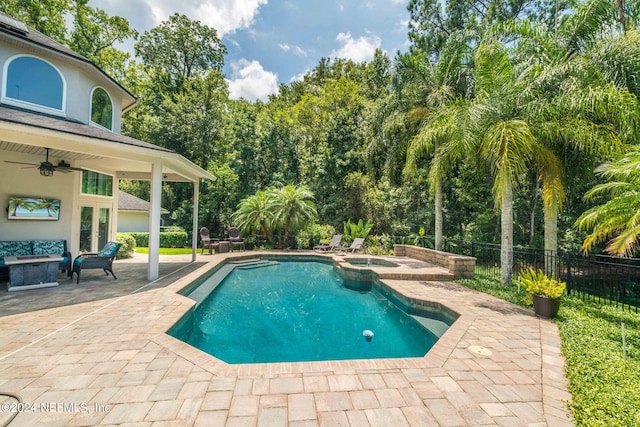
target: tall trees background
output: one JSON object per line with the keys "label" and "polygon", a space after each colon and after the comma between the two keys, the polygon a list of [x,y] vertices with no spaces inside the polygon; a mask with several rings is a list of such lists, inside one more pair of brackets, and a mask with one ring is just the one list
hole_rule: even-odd
{"label": "tall trees background", "polygon": [[[124,20],[89,6],[87,0],[0,0],[0,11],[12,15],[92,59],[139,98],[139,105],[124,116],[123,133],[175,150],[220,178],[201,185],[200,220],[215,233],[223,234],[238,218],[233,216],[240,202],[260,204],[259,194],[292,185],[314,194],[316,214],[308,217],[339,230],[347,219],[371,221],[374,234],[406,235],[424,228],[427,235],[475,240],[502,243],[506,267],[512,245],[526,245],[551,250],[578,248],[590,230],[573,228],[576,219],[593,205],[581,197],[604,178],[592,172],[599,164],[616,159],[638,143],[638,97],[640,93],[640,36],[637,26],[640,10],[636,2],[604,0],[487,0],[410,0],[407,7],[410,48],[391,57],[378,50],[371,61],[360,63],[338,58],[323,58],[302,80],[283,85],[266,101],[231,100],[222,70],[226,51],[215,30],[178,13],[141,35]],[[172,212],[173,220],[189,230],[190,185],[164,185],[163,206]],[[142,197],[149,193],[146,183],[121,182],[124,189]],[[135,57],[114,47],[114,43],[134,38]],[[254,232],[262,232],[259,219],[246,217]]]}

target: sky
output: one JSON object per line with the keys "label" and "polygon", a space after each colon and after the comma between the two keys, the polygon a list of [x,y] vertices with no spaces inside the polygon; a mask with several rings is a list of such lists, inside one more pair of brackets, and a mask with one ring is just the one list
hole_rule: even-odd
{"label": "sky", "polygon": [[[376,49],[380,48],[391,58],[395,58],[396,52],[408,50],[407,25],[409,14],[406,8],[407,0],[178,0],[90,0],[91,6],[105,10],[110,15],[122,16],[141,34],[165,21],[176,12],[216,29],[221,40],[227,49],[224,70],[232,99],[266,100],[269,94],[277,93],[279,84],[300,80],[304,74],[312,70],[322,58],[344,58],[359,62],[371,60]],[[132,52],[132,43],[118,47]]]}

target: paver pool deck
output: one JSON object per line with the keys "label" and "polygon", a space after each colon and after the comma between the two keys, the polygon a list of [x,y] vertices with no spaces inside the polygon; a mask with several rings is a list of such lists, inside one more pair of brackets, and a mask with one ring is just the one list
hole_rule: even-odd
{"label": "paver pool deck", "polygon": [[[383,280],[388,286],[409,297],[441,303],[461,315],[424,358],[235,365],[229,365],[164,333],[195,303],[176,293],[205,271],[234,254],[198,255],[197,263],[162,264],[161,271],[168,275],[150,285],[133,278],[145,273],[141,264],[116,262],[117,280],[88,272],[79,285],[65,282],[60,287],[14,293],[0,292],[0,392],[20,395],[22,411],[9,426],[77,426],[102,425],[171,426],[526,426],[573,426],[565,404],[572,399],[566,388],[563,359],[556,324],[535,317],[531,311],[446,281]],[[6,410],[20,406],[15,400],[0,396],[0,426],[9,418]],[[409,264],[396,267],[415,274],[422,266]]]}

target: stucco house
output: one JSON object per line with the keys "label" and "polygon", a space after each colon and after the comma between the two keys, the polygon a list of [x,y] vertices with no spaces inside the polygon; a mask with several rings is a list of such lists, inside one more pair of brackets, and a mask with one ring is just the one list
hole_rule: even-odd
{"label": "stucco house", "polygon": [[[149,229],[149,215],[151,208],[151,204],[147,201],[120,190],[118,192],[118,215],[117,232],[147,232]],[[162,207],[161,214],[166,214],[170,212]]]}
{"label": "stucco house", "polygon": [[[98,251],[107,241],[115,239],[118,216],[118,183],[120,179],[134,179],[151,180],[151,196],[148,226],[150,234],[148,279],[158,278],[158,255],[161,207],[161,186],[163,181],[191,182],[194,186],[193,255],[195,260],[197,243],[197,206],[200,179],[216,178],[176,152],[120,134],[122,114],[136,105],[136,97],[87,59],[30,27],[0,13],[0,205],[0,240],[66,239],[72,257],[83,251]],[[57,221],[9,220],[9,202],[14,197],[42,198],[59,201]]]}

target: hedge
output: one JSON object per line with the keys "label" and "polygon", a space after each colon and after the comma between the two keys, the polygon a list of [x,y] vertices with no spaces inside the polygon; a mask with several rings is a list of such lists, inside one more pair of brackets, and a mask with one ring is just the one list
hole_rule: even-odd
{"label": "hedge", "polygon": [[[160,232],[160,247],[165,248],[169,248],[176,247],[181,248],[186,246],[188,238],[187,232],[181,231],[179,232]],[[122,233],[131,235],[135,239],[136,247],[149,247],[149,232],[131,232],[129,233]]]}

